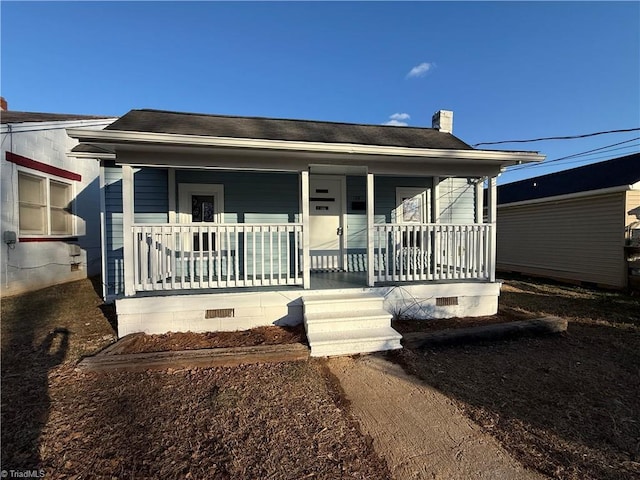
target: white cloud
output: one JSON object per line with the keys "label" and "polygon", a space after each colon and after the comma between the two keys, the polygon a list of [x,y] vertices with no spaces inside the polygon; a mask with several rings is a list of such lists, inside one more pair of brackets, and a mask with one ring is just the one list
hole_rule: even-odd
{"label": "white cloud", "polygon": [[389,116],[390,120],[389,120],[383,124],[385,125],[394,126],[408,126],[408,123],[405,121],[410,119],[410,115],[406,113],[395,113]]}
{"label": "white cloud", "polygon": [[413,67],[407,75],[406,78],[415,78],[424,76],[431,70],[435,67],[434,63],[423,62],[423,63]]}

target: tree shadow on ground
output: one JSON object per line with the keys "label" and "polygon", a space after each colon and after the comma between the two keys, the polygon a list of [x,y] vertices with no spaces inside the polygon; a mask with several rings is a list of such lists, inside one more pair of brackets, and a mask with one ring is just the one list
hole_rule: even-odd
{"label": "tree shadow on ground", "polygon": [[547,292],[541,295],[540,288],[533,288],[531,293],[520,291],[504,292],[500,301],[512,306],[525,306],[533,312],[569,317],[570,323],[566,334],[552,336],[434,348],[399,354],[399,359],[410,372],[457,401],[471,418],[499,439],[508,450],[527,465],[557,478],[594,478],[603,479],[636,478],[640,475],[640,424],[637,420],[640,416],[640,302],[624,295],[596,293],[589,298],[555,297]]}

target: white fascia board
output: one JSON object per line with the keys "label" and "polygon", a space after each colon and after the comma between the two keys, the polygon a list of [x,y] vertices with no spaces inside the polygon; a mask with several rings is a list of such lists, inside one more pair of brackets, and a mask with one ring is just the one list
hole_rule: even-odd
{"label": "white fascia board", "polygon": [[487,161],[497,162],[505,165],[544,161],[545,156],[530,152],[511,152],[487,150],[460,150],[432,149],[340,143],[331,143],[253,139],[175,134],[105,130],[96,131],[92,130],[67,128],[68,135],[83,142],[94,142],[128,144],[134,143],[143,144],[158,144],[184,146],[241,148],[267,150],[284,150],[329,153],[358,154],[389,157],[394,156],[420,159],[429,158]]}
{"label": "white fascia board", "polygon": [[533,199],[496,205],[498,208],[524,206],[550,202],[554,202],[582,198],[584,197],[597,196],[618,193],[633,190],[640,189],[640,182],[632,185],[624,185],[596,190],[592,190],[573,193]]}
{"label": "white fascia board", "polygon": [[77,158],[82,159],[107,160],[115,160],[117,156],[113,153],[101,153],[79,152],[75,152],[69,151],[65,154],[69,157]]}
{"label": "white fascia board", "polygon": [[117,120],[117,116],[113,118],[76,120],[65,120],[47,121],[41,122],[37,121],[8,123],[2,124],[1,129],[1,133],[9,133],[9,131],[16,133],[24,131],[32,131],[35,129],[41,130],[58,129],[82,129],[82,127],[105,127]]}

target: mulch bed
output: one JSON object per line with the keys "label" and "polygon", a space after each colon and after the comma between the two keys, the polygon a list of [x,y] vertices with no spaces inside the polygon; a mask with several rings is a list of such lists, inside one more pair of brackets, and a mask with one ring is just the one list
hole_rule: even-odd
{"label": "mulch bed", "polygon": [[112,350],[112,354],[127,354],[217,348],[243,347],[265,345],[278,345],[298,343],[307,344],[306,335],[303,324],[290,327],[270,326],[259,327],[245,331],[225,332],[207,332],[203,333],[183,332],[173,332],[155,335],[133,334],[120,340],[122,347]]}
{"label": "mulch bed", "polygon": [[536,318],[533,314],[515,309],[509,308],[501,308],[496,315],[479,317],[466,317],[443,319],[409,319],[393,320],[392,327],[397,331],[402,334],[414,332],[429,332],[450,329],[458,329],[496,324],[525,320]]}

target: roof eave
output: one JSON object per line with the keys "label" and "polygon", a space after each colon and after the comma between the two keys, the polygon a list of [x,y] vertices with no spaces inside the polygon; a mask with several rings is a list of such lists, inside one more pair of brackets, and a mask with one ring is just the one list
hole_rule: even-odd
{"label": "roof eave", "polygon": [[156,145],[225,148],[238,148],[264,150],[300,151],[323,153],[333,153],[405,157],[411,157],[423,159],[428,158],[489,161],[505,166],[542,161],[545,157],[536,153],[528,152],[508,152],[485,150],[460,150],[436,149],[342,143],[330,143],[225,137],[206,136],[147,132],[139,132],[112,130],[93,130],[78,128],[71,128],[66,130],[69,136],[82,142],[121,145]]}

